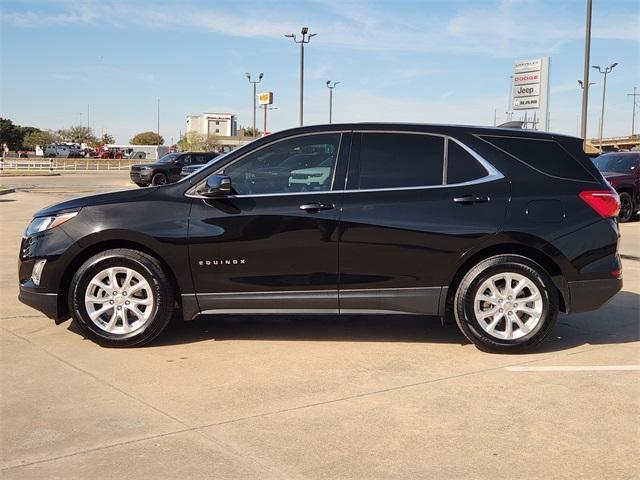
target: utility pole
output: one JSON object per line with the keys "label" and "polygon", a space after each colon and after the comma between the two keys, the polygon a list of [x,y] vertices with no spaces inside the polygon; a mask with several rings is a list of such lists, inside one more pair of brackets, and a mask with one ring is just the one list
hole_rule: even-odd
{"label": "utility pole", "polygon": [[157,146],[161,145],[160,144],[160,100],[158,97],[157,102]]}
{"label": "utility pole", "polygon": [[87,106],[87,134],[91,133],[90,132],[90,120],[89,103]]}
{"label": "utility pole", "polygon": [[[604,117],[605,104],[606,88],[607,76],[613,69],[618,63],[616,62],[609,66],[602,68],[599,66],[594,66],[591,68],[597,69],[600,73],[604,75],[602,102],[600,122],[599,131],[599,144],[600,154],[603,151],[602,146],[603,133]],[[585,84],[586,88],[584,89],[587,90],[589,85]]]}
{"label": "utility pole", "polygon": [[507,117],[507,121],[511,121],[513,117],[513,75],[511,75],[510,78],[510,82],[509,95],[507,113],[506,111]]}
{"label": "utility pole", "polygon": [[637,87],[633,87],[633,93],[630,93],[626,95],[628,96],[632,96],[633,98],[633,106],[632,119],[631,132],[631,136],[635,135],[634,134],[635,126],[636,102],[636,97],[640,96],[640,93],[636,93]]}
{"label": "utility pole", "polygon": [[329,124],[333,123],[332,122],[332,114],[333,94],[333,89],[341,82],[333,82],[333,85],[331,85],[331,81],[329,80],[325,83],[329,90]]}
{"label": "utility pole", "polygon": [[587,131],[588,99],[589,81],[590,46],[591,40],[591,29],[592,7],[592,0],[587,0],[586,22],[585,41],[585,51],[583,71],[583,78],[582,83],[583,87],[581,117],[581,136],[586,145]]}
{"label": "utility pole", "polygon": [[259,73],[258,80],[252,81],[250,73],[246,72],[245,75],[250,83],[253,85],[253,123],[252,128],[253,126],[252,136],[256,137],[256,95],[257,97],[256,90],[256,85],[261,82],[264,75],[263,73]]}
{"label": "utility pole", "polygon": [[318,35],[316,34],[308,34],[308,27],[302,27],[301,32],[302,39],[298,41],[295,34],[288,34],[283,36],[288,38],[292,38],[294,42],[300,44],[300,95],[299,120],[300,126],[303,126],[303,109],[304,87],[304,45],[310,42],[311,37]]}

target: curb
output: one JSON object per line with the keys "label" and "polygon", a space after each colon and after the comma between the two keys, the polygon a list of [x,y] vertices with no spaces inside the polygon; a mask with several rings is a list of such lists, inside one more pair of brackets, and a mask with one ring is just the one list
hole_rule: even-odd
{"label": "curb", "polygon": [[624,259],[636,261],[640,261],[640,257],[639,256],[624,254],[620,254],[620,257]]}
{"label": "curb", "polygon": [[53,173],[39,174],[41,173],[35,174],[7,174],[1,173],[0,177],[9,178],[31,177],[42,177],[57,176],[61,176],[61,173]]}
{"label": "curb", "polygon": [[14,193],[16,189],[10,188],[7,189],[0,189],[0,195],[6,195],[4,194]]}

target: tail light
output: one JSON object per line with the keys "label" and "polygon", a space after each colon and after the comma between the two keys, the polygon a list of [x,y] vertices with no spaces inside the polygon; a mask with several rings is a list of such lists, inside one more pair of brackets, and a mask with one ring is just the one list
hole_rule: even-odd
{"label": "tail light", "polygon": [[580,198],[587,204],[597,213],[604,218],[615,217],[619,214],[620,208],[620,200],[618,194],[613,190],[598,190],[596,191],[584,191],[579,194]]}

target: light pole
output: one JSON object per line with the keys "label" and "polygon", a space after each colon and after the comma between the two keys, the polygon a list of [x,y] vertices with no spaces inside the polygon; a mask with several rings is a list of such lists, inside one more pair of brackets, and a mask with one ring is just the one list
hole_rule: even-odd
{"label": "light pole", "polygon": [[253,85],[253,127],[252,136],[256,137],[256,85],[261,82],[264,73],[260,73],[257,80],[252,81],[250,73],[245,73],[245,74],[250,83]]}
{"label": "light pole", "polygon": [[635,126],[636,102],[636,97],[640,96],[640,94],[636,92],[637,87],[633,87],[633,93],[630,93],[626,95],[628,96],[632,96],[633,98],[633,106],[632,119],[631,132],[631,136],[635,135],[634,134]]}
{"label": "light pole", "polygon": [[160,144],[160,100],[158,97],[157,102],[157,146],[161,145]]}
{"label": "light pole", "polygon": [[263,135],[266,135],[267,131],[267,110],[275,110],[279,108],[277,107],[271,107],[268,105],[262,105],[262,107],[264,110],[264,128]]}
{"label": "light pole", "polygon": [[332,122],[332,113],[333,93],[333,89],[341,82],[333,82],[333,85],[331,85],[331,81],[329,80],[325,83],[329,90],[329,124],[333,123]]}
{"label": "light pole", "polygon": [[[602,104],[600,121],[599,130],[599,144],[600,153],[602,153],[603,126],[604,120],[605,99],[606,93],[606,86],[607,76],[613,69],[618,63],[617,62],[603,69],[599,66],[594,66],[591,68],[597,69],[600,73],[604,75],[603,87]],[[584,90],[588,90],[588,87]]]}
{"label": "light pole", "polygon": [[308,34],[308,27],[302,27],[301,32],[302,38],[298,41],[295,34],[288,34],[284,36],[288,38],[292,38],[294,42],[300,44],[300,101],[299,114],[300,118],[299,120],[300,126],[303,126],[303,103],[304,81],[304,44],[310,42],[311,37],[318,35],[316,34]]}
{"label": "light pole", "polygon": [[583,79],[582,81],[583,87],[581,117],[581,136],[583,139],[584,144],[586,144],[587,130],[588,101],[589,79],[590,48],[591,38],[592,0],[587,0],[586,22],[585,35],[585,52],[583,70]]}
{"label": "light pole", "polygon": [[[580,115],[578,115],[576,135],[580,135]],[[580,87],[583,92],[585,89],[584,84],[582,80],[577,80],[578,83]],[[589,82],[587,89],[588,89],[593,85],[595,85],[595,82]],[[586,133],[582,137],[584,142],[586,142]]]}

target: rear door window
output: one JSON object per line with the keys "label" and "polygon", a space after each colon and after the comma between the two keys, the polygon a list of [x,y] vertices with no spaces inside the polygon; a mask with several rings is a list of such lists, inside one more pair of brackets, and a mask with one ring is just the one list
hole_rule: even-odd
{"label": "rear door window", "polygon": [[479,179],[487,176],[488,172],[475,158],[462,147],[454,141],[449,140],[447,151],[447,184],[455,184],[467,182]]}
{"label": "rear door window", "polygon": [[363,133],[361,141],[358,181],[356,188],[365,189],[397,188],[441,185],[443,180],[444,146],[444,138],[439,136],[404,133]]}

